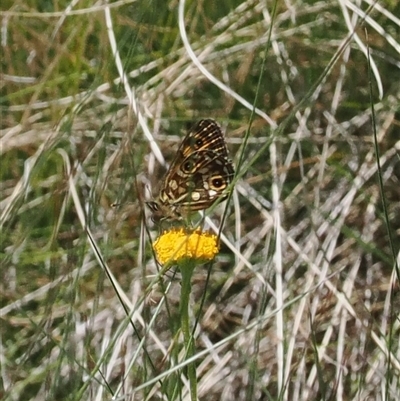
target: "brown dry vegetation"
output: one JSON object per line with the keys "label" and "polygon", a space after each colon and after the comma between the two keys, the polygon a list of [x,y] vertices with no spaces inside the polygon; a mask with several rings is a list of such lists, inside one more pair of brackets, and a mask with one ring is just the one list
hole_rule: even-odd
{"label": "brown dry vegetation", "polygon": [[[206,213],[218,226],[225,206],[228,214],[222,230],[221,251],[213,263],[195,269],[191,304],[195,341],[198,395],[200,400],[400,400],[400,323],[399,262],[400,207],[400,3],[363,1],[261,2],[257,1],[187,2],[184,15],[188,43],[195,55],[190,57],[179,28],[178,1],[125,1],[105,2],[3,1],[1,7],[1,163],[0,398],[6,400],[112,400],[189,400],[186,366],[175,367],[186,360],[179,330],[180,277],[171,271],[155,284],[158,267],[150,247],[158,232],[143,204],[150,191],[156,194],[165,159],[169,163],[187,127],[200,118],[213,118],[222,125],[238,174],[231,201]],[[86,224],[96,242],[90,244]],[[105,272],[111,270],[115,283]]]}

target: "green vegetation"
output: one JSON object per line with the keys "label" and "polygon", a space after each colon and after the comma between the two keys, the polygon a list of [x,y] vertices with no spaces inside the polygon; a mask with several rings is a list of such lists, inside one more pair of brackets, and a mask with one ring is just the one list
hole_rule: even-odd
{"label": "green vegetation", "polygon": [[[400,200],[400,2],[334,2],[186,1],[181,25],[178,2],[121,0],[113,2],[6,0],[1,5],[0,258],[0,398],[7,401],[50,400],[188,400],[195,390],[200,400],[398,400],[400,392],[400,290],[399,286]],[[196,339],[192,344],[197,365],[188,364],[180,321],[180,273],[172,269],[161,276],[151,245],[159,232],[144,202],[157,192],[166,163],[170,163],[187,128],[201,118],[213,118],[222,126],[238,175],[231,201],[206,211],[218,227],[225,210],[220,252],[213,262],[194,268],[188,318]],[[194,365],[196,369],[197,387],[192,382]]]}

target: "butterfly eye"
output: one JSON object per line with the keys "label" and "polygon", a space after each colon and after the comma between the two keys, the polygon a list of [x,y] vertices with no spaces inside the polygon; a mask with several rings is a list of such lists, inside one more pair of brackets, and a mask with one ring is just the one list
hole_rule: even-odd
{"label": "butterfly eye", "polygon": [[192,172],[195,165],[193,161],[191,160],[187,160],[182,166],[182,170],[186,173],[190,173]]}
{"label": "butterfly eye", "polygon": [[218,176],[219,177],[214,177],[211,181],[211,186],[215,189],[219,189],[225,186],[226,186],[225,180],[222,177]]}
{"label": "butterfly eye", "polygon": [[201,139],[197,139],[196,142],[196,146],[200,148],[201,147],[203,146],[203,140]]}

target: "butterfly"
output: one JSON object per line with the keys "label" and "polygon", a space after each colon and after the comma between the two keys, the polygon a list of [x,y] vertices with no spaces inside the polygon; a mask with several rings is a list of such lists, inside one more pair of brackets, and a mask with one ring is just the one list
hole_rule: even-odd
{"label": "butterfly", "polygon": [[179,220],[188,215],[193,211],[208,209],[217,199],[224,199],[227,195],[227,189],[234,176],[234,169],[231,161],[228,156],[226,144],[220,126],[212,119],[203,119],[196,123],[183,140],[163,180],[159,194],[154,201],[147,202],[148,207],[153,211],[153,220]]}

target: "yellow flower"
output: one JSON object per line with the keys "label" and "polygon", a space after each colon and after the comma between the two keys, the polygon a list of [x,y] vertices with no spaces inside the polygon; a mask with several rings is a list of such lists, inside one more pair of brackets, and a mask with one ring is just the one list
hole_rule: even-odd
{"label": "yellow flower", "polygon": [[208,232],[203,232],[199,229],[192,231],[185,230],[181,228],[166,231],[157,238],[153,245],[154,250],[159,261],[163,265],[167,263],[184,261],[183,260],[187,259],[212,260],[219,251],[217,236]]}

